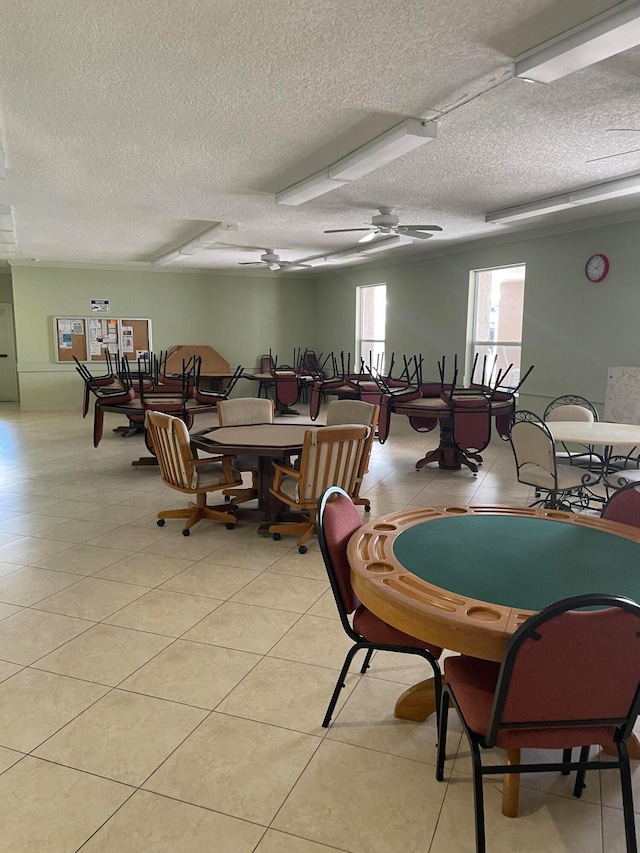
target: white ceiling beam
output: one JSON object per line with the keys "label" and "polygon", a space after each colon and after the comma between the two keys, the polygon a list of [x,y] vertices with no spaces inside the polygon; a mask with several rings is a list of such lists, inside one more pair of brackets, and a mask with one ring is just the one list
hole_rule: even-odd
{"label": "white ceiling beam", "polygon": [[640,45],[640,3],[635,0],[627,0],[615,7],[517,57],[515,61],[515,76],[527,80],[544,83],[548,83],[634,47]]}
{"label": "white ceiling beam", "polygon": [[493,223],[506,223],[518,221],[567,209],[578,206],[640,193],[640,174],[628,177],[590,186],[564,194],[550,197],[526,204],[510,207],[485,214],[485,221]]}
{"label": "white ceiling beam", "polygon": [[298,205],[338,188],[379,168],[437,137],[437,122],[414,119],[407,119],[335,163],[327,169],[293,185],[276,195],[276,204]]}
{"label": "white ceiling beam", "polygon": [[180,260],[186,256],[195,254],[200,251],[215,247],[222,236],[230,231],[237,231],[239,228],[239,224],[235,222],[219,222],[196,237],[175,249],[157,256],[151,260],[151,265],[156,266],[168,264]]}

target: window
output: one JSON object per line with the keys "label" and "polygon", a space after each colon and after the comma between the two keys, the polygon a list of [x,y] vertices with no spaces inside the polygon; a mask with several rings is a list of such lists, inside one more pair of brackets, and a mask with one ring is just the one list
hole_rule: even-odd
{"label": "window", "polygon": [[520,375],[525,275],[525,265],[472,271],[472,335],[467,375],[469,376],[474,360],[477,354],[477,365],[474,380],[479,381],[485,365],[485,381],[496,378],[498,371],[504,372],[512,365],[504,384],[511,387],[518,385]]}
{"label": "window", "polygon": [[363,360],[367,366],[371,365],[383,374],[385,367],[385,333],[386,311],[386,284],[357,287],[357,317],[356,340],[356,352],[357,366]]}

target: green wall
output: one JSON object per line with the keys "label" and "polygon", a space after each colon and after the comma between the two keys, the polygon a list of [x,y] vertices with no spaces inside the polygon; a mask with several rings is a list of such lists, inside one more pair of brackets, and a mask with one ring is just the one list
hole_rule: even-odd
{"label": "green wall", "polygon": [[[387,283],[387,352],[424,354],[424,378],[437,377],[437,360],[443,353],[448,356],[465,351],[470,270],[526,262],[526,274],[522,364],[525,369],[532,363],[536,366],[523,388],[520,405],[540,412],[551,398],[566,393],[580,393],[602,406],[609,366],[640,366],[640,220],[607,226],[474,247],[426,258],[415,262],[356,269],[346,268],[321,278],[317,292],[318,348],[325,351],[355,348],[355,288],[359,285]],[[589,283],[584,274],[585,260],[595,252],[607,254],[611,265],[608,277],[600,284]]]}
{"label": "green wall", "polygon": [[[314,282],[289,276],[242,276],[149,271],[127,271],[49,267],[37,265],[15,265],[12,270],[21,409],[28,410],[80,408],[80,381],[73,366],[54,362],[53,316],[88,316],[91,298],[110,299],[110,316],[150,317],[152,321],[153,348],[166,350],[176,344],[210,344],[234,365],[255,366],[260,355],[271,348],[288,362],[295,346],[311,346],[314,333],[313,317],[307,307],[312,303]],[[247,383],[247,393],[256,393]]]}
{"label": "green wall", "polygon": [[[603,407],[608,366],[640,366],[640,220],[578,230],[490,242],[449,250],[410,262],[392,262],[356,269],[348,267],[322,276],[242,276],[154,271],[127,271],[15,265],[12,269],[21,405],[23,409],[79,408],[79,381],[72,367],[54,362],[51,317],[58,315],[88,315],[90,298],[110,298],[111,316],[136,316],[152,318],[154,350],[166,349],[178,343],[211,344],[234,365],[254,366],[260,354],[271,348],[288,362],[293,348],[309,346],[320,352],[354,350],[356,285],[387,283],[387,351],[424,355],[425,378],[437,375],[436,362],[443,353],[451,356],[465,351],[470,270],[519,263],[527,264],[522,366],[536,365],[522,392],[520,404],[541,412],[549,399],[568,392],[582,394]],[[583,272],[587,257],[597,252],[607,254],[611,265],[608,277],[600,285],[588,282]],[[247,384],[245,393],[255,393]]]}
{"label": "green wall", "polygon": [[5,275],[5,273],[0,274],[0,303],[13,303],[12,281],[10,272],[8,269]]}

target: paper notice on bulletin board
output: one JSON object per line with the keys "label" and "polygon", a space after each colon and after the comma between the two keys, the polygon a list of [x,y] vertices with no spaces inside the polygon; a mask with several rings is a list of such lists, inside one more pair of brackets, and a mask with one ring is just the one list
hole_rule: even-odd
{"label": "paper notice on bulletin board", "polygon": [[101,356],[101,343],[96,341],[92,340],[90,342],[90,356]]}
{"label": "paper notice on bulletin board", "polygon": [[72,337],[71,333],[65,333],[61,332],[59,336],[59,343],[60,349],[72,349]]}
{"label": "paper notice on bulletin board", "polygon": [[73,335],[80,335],[84,334],[84,323],[80,321],[81,322],[73,322],[71,330]]}
{"label": "paper notice on bulletin board", "polygon": [[130,354],[134,352],[133,335],[133,326],[126,326],[122,325],[122,333],[123,353]]}

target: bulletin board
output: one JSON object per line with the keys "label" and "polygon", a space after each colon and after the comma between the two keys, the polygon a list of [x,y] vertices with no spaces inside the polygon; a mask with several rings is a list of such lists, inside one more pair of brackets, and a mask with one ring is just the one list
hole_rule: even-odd
{"label": "bulletin board", "polygon": [[53,324],[55,361],[60,362],[71,362],[75,356],[80,362],[104,362],[106,351],[115,356],[119,353],[126,356],[131,361],[148,354],[152,347],[151,328],[151,320],[147,318],[93,317],[53,317]]}
{"label": "bulletin board", "polygon": [[151,320],[142,318],[120,318],[120,329],[121,345],[120,352],[130,360],[137,360],[137,358],[142,357],[150,352],[152,348],[151,333]]}
{"label": "bulletin board", "polygon": [[87,319],[88,331],[88,361],[93,362],[106,360],[105,353],[107,350],[115,357],[120,350],[120,322],[118,318],[106,317],[91,317]]}
{"label": "bulletin board", "polygon": [[72,362],[74,356],[80,361],[86,361],[88,352],[87,343],[87,322],[85,318],[69,318],[55,317],[54,322],[54,342],[56,354],[56,360],[60,362]]}

